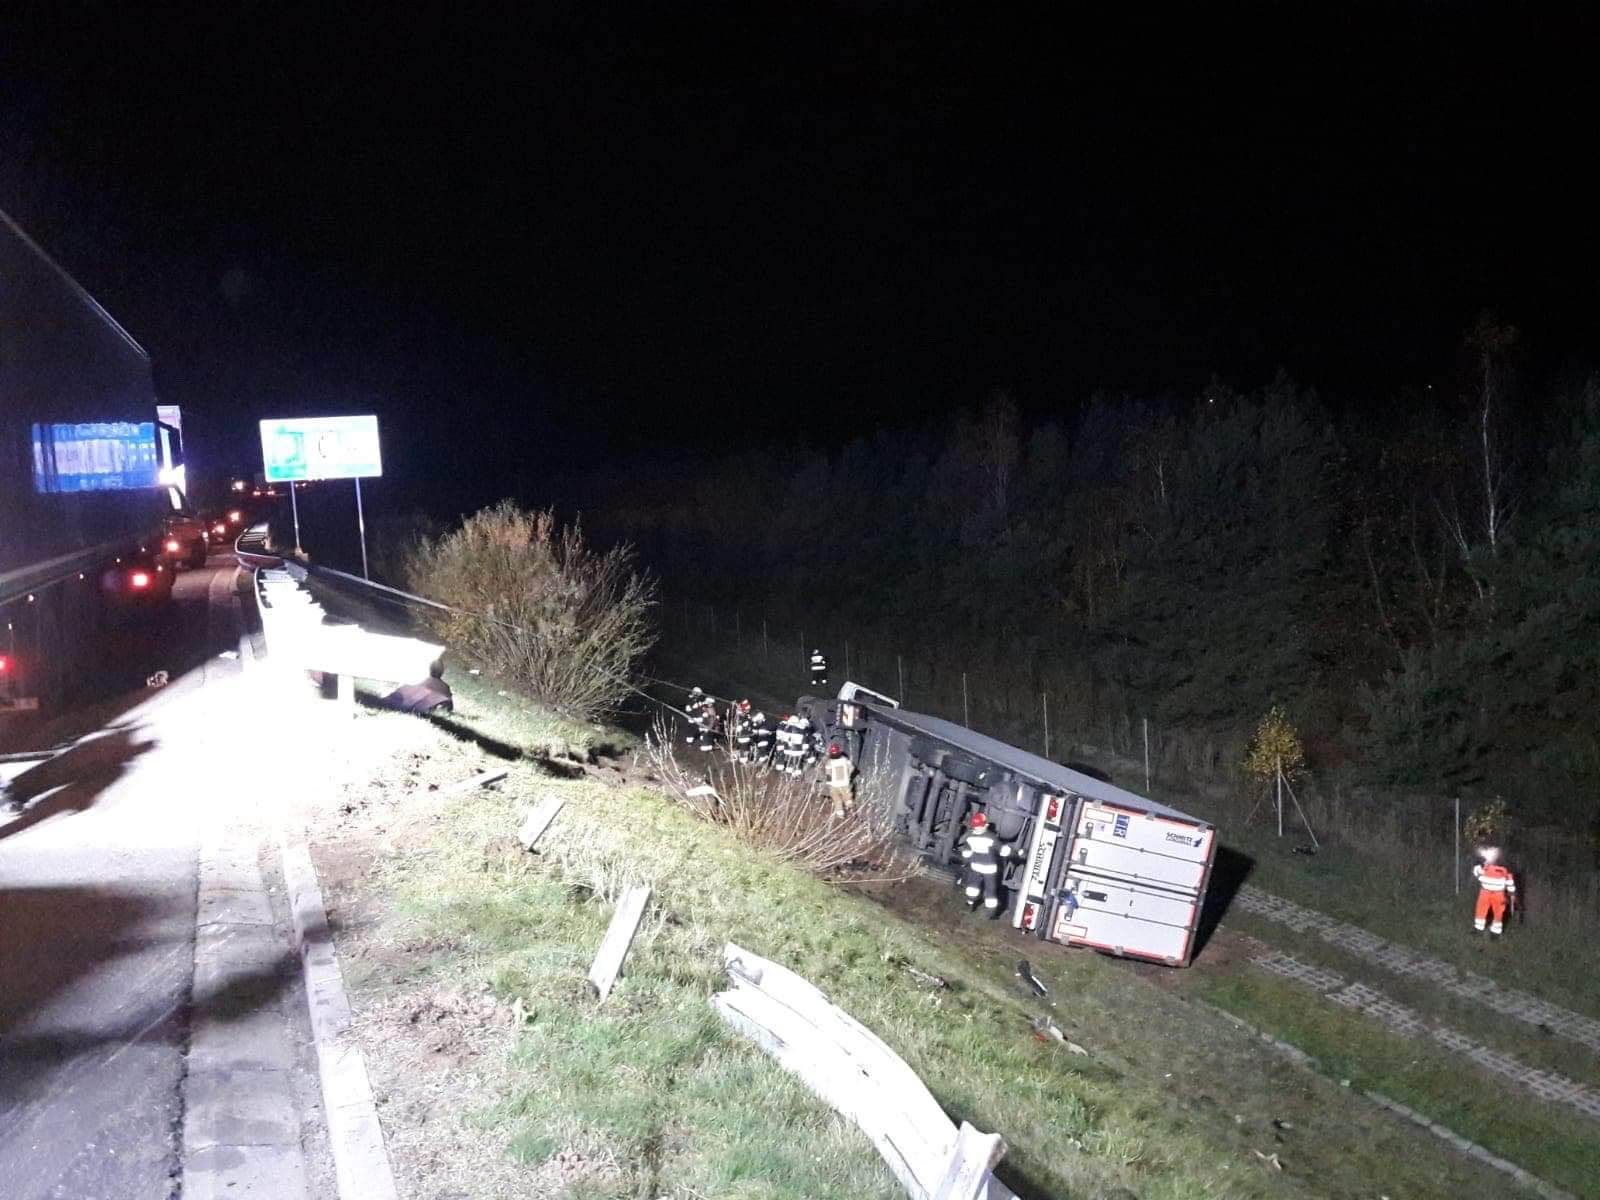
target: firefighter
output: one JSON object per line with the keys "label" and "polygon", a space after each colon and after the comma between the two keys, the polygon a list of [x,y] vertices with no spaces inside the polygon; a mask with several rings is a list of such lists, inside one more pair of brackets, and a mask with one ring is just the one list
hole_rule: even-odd
{"label": "firefighter", "polygon": [[785,716],[778,728],[776,738],[779,770],[786,774],[797,775],[801,774],[805,753],[805,736],[802,730],[801,719],[791,714]]}
{"label": "firefighter", "polygon": [[720,716],[717,712],[713,702],[708,701],[701,711],[697,746],[700,752],[709,753],[715,749],[722,724]]}
{"label": "firefighter", "polygon": [[828,663],[826,658],[819,649],[814,648],[809,658],[811,682],[813,687],[818,687],[828,684]]}
{"label": "firefighter", "polygon": [[822,734],[808,716],[801,714],[795,717],[801,759],[794,773],[800,774],[816,765],[823,753]]}
{"label": "firefighter", "polygon": [[731,724],[735,757],[739,762],[746,763],[754,761],[753,744],[753,726],[750,700],[743,697],[732,710],[732,720]]}
{"label": "firefighter", "polygon": [[1497,938],[1502,935],[1508,896],[1514,898],[1516,891],[1515,878],[1511,871],[1499,862],[1500,850],[1495,847],[1482,847],[1478,853],[1482,861],[1474,865],[1473,872],[1480,885],[1474,916],[1474,929],[1481,933],[1487,928],[1492,937]]}
{"label": "firefighter", "polygon": [[695,731],[687,737],[686,741],[695,743],[700,751],[708,752],[714,749],[720,722],[715,700],[697,686],[690,693],[687,710]]}
{"label": "firefighter", "polygon": [[701,709],[708,698],[701,687],[695,686],[690,691],[686,701],[684,711],[691,727],[685,738],[685,743],[692,744],[697,742],[702,724]]}
{"label": "firefighter", "polygon": [[966,863],[965,893],[969,910],[975,910],[981,900],[984,908],[991,917],[997,917],[1000,911],[999,874],[1001,860],[1010,859],[1016,851],[1008,844],[1001,844],[989,827],[987,816],[981,811],[971,817],[969,832],[962,838],[961,855]]}
{"label": "firefighter", "polygon": [[770,719],[763,711],[757,711],[751,719],[751,761],[758,765],[768,764],[772,758],[774,745],[774,732]]}
{"label": "firefighter", "polygon": [[835,818],[843,818],[854,806],[853,781],[854,773],[853,764],[837,743],[828,747],[828,756],[825,769],[827,782],[832,800],[832,813]]}

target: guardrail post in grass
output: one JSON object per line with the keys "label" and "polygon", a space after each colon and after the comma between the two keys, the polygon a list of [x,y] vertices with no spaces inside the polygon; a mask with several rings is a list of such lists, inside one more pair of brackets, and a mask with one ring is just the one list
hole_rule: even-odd
{"label": "guardrail post in grass", "polygon": [[898,654],[896,655],[899,686],[898,697],[903,705],[906,701],[905,681],[902,655]]}
{"label": "guardrail post in grass", "polygon": [[531,852],[538,841],[549,827],[564,805],[565,799],[559,795],[545,799],[529,813],[517,836],[524,849]]}
{"label": "guardrail post in grass", "polygon": [[963,720],[963,724],[971,728],[969,708],[967,672],[963,670],[962,678]]}
{"label": "guardrail post in grass", "polygon": [[1048,703],[1048,692],[1042,692],[1043,729],[1044,737],[1044,756],[1048,759],[1050,755],[1050,737]]}
{"label": "guardrail post in grass", "polygon": [[615,983],[644,914],[652,889],[645,885],[629,889],[620,901],[588,975],[588,979],[601,1003],[607,998]]}

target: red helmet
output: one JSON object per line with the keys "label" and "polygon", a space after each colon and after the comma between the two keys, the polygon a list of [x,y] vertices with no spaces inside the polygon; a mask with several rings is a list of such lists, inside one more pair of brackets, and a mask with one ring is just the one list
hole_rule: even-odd
{"label": "red helmet", "polygon": [[982,811],[974,814],[971,820],[971,829],[978,830],[985,828],[989,824],[986,816]]}
{"label": "red helmet", "polygon": [[751,705],[747,697],[738,701],[738,707],[741,712],[749,712]]}
{"label": "red helmet", "polygon": [[839,756],[842,752],[840,746],[836,744],[831,744],[829,747],[828,752],[830,756]]}

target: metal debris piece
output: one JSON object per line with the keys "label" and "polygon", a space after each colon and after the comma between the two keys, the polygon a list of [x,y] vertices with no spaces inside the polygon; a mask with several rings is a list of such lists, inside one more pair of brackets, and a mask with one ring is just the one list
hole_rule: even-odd
{"label": "metal debris piece", "polygon": [[1041,980],[1034,974],[1028,961],[1024,959],[1018,961],[1015,971],[1016,975],[1039,997],[1048,996],[1048,990]]}

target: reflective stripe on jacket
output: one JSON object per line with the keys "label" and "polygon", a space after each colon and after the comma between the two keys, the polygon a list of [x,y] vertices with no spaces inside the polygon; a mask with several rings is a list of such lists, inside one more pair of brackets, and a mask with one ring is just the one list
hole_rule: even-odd
{"label": "reflective stripe on jacket", "polygon": [[1478,864],[1472,869],[1483,891],[1492,893],[1503,892],[1514,893],[1516,889],[1514,875],[1505,867],[1499,864]]}

